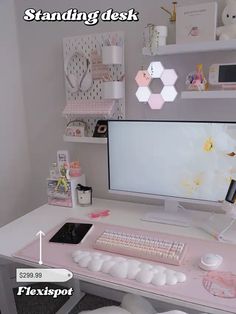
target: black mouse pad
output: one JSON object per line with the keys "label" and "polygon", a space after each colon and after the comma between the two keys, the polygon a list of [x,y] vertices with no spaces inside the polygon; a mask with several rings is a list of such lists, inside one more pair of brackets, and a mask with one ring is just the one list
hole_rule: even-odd
{"label": "black mouse pad", "polygon": [[82,223],[65,223],[59,230],[49,241],[50,242],[63,243],[76,244],[80,243],[85,236],[93,225],[92,224]]}

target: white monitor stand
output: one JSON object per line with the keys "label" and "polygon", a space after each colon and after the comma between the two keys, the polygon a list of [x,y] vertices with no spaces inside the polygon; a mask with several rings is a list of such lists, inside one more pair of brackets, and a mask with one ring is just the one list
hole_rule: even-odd
{"label": "white monitor stand", "polygon": [[145,221],[154,222],[158,223],[174,225],[186,227],[190,227],[192,225],[191,222],[190,216],[187,210],[184,209],[178,202],[179,201],[169,200],[165,200],[164,202],[164,206],[157,206],[157,208],[155,212],[149,212],[144,215],[141,219]]}

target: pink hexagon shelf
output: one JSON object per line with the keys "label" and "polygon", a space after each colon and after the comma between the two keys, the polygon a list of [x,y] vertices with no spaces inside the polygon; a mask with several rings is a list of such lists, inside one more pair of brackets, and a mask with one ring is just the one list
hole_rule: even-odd
{"label": "pink hexagon shelf", "polygon": [[163,106],[165,101],[164,100],[162,96],[160,95],[162,94],[151,94],[151,95],[148,100],[148,103],[152,110],[153,109],[161,109]]}
{"label": "pink hexagon shelf", "polygon": [[136,82],[137,82],[138,86],[140,86],[144,87],[149,85],[152,79],[152,78],[149,74],[147,70],[139,70],[135,78]]}
{"label": "pink hexagon shelf", "polygon": [[[137,75],[136,75],[135,79],[139,87],[138,88],[136,94],[137,99],[138,98],[139,102],[148,102],[151,109],[161,109],[165,102],[173,102],[176,98],[177,94],[178,94],[174,86],[176,82],[178,77],[174,69],[164,69],[164,68],[161,62],[157,61],[158,62],[151,62],[149,66],[147,72],[146,70],[138,71]],[[161,79],[164,86],[160,94],[152,93],[149,87],[148,87],[153,79]]]}

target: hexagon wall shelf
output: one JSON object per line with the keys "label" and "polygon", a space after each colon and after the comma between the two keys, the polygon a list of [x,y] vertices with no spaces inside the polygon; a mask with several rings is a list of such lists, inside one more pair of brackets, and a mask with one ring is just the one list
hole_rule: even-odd
{"label": "hexagon wall shelf", "polygon": [[162,96],[165,102],[173,102],[175,99],[177,95],[177,92],[174,86],[164,86],[161,92],[161,96]]}
{"label": "hexagon wall shelf", "polygon": [[151,96],[151,89],[150,91],[149,87],[139,87],[136,93],[136,97],[138,98],[139,102],[146,102],[148,101],[150,96]]}
{"label": "hexagon wall shelf", "polygon": [[147,70],[139,70],[135,78],[136,82],[137,82],[138,86],[148,86],[150,83],[152,79],[152,78],[149,74]]}
{"label": "hexagon wall shelf", "polygon": [[[165,69],[162,64],[163,63],[159,62],[151,62],[147,70],[139,70],[135,78],[135,79],[139,87],[138,88],[136,94],[137,99],[141,102],[148,102],[151,109],[161,109],[165,102],[173,102],[178,94],[174,86],[176,82],[178,77],[174,69]],[[153,79],[160,79],[164,85],[162,90],[160,94],[153,93],[149,87],[150,84]]]}
{"label": "hexagon wall shelf", "polygon": [[164,68],[161,62],[151,62],[148,68],[148,72],[152,78],[160,78],[164,70]]}
{"label": "hexagon wall shelf", "polygon": [[151,108],[152,109],[161,109],[164,104],[165,100],[163,98],[161,94],[151,94],[148,100],[149,105]]}

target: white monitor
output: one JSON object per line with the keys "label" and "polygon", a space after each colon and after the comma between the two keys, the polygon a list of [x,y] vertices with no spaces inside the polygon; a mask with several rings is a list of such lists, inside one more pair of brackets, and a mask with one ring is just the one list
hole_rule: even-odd
{"label": "white monitor", "polygon": [[180,211],[178,201],[217,205],[221,204],[225,198],[231,179],[236,179],[236,124],[228,122],[193,122],[171,121],[118,121],[110,120],[108,124],[108,153],[109,175],[109,192],[136,195],[151,198],[165,199],[165,210],[147,215],[144,219],[170,223],[181,225],[188,225],[186,212]]}

